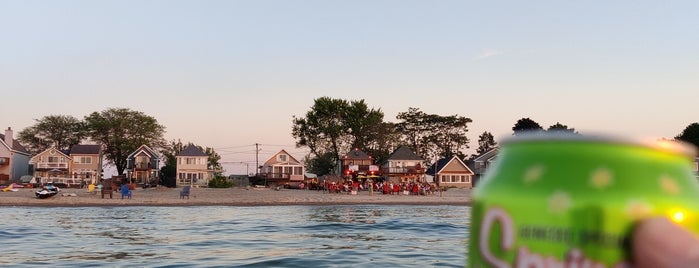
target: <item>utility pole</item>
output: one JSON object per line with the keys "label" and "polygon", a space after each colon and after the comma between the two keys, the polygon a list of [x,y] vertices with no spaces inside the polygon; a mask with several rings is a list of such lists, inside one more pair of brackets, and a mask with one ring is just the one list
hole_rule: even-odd
{"label": "utility pole", "polygon": [[258,157],[259,153],[259,144],[257,143],[255,143],[256,149],[256,160],[255,173],[256,175],[259,174],[259,161]]}

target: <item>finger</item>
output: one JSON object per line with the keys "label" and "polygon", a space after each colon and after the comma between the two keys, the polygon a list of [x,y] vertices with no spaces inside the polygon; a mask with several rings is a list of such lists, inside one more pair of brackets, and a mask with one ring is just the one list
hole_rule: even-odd
{"label": "finger", "polygon": [[639,268],[676,267],[699,267],[699,241],[694,234],[689,232],[665,218],[653,218],[644,220],[638,225],[634,231],[632,239],[632,252],[635,265]]}

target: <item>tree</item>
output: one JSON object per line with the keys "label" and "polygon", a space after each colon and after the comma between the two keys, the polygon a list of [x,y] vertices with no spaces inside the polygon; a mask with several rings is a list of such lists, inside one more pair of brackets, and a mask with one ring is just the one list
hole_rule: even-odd
{"label": "tree", "polygon": [[514,131],[513,135],[519,135],[526,132],[535,131],[540,131],[544,129],[536,122],[529,118],[523,118],[518,120],[512,129]]}
{"label": "tree", "polygon": [[547,131],[552,132],[558,132],[573,133],[577,134],[577,133],[574,128],[568,128],[568,126],[566,125],[564,125],[559,122],[558,122],[555,124],[548,127]]}
{"label": "tree", "polygon": [[402,121],[396,124],[396,129],[402,136],[402,140],[406,144],[418,154],[425,159],[430,159],[436,157],[449,157],[455,155],[460,157],[464,157],[463,149],[468,148],[469,140],[465,134],[468,130],[467,124],[473,121],[468,118],[456,115],[448,116],[442,116],[434,114],[427,114],[416,108],[409,108],[408,112],[398,113],[397,119]]}
{"label": "tree", "polygon": [[699,123],[694,122],[696,123],[692,123],[685,128],[682,132],[675,137],[675,139],[687,142],[692,144],[697,147],[699,147]]}
{"label": "tree", "polygon": [[428,115],[417,108],[409,107],[408,111],[399,113],[396,117],[400,122],[396,124],[396,130],[402,135],[402,139],[416,154],[422,156],[424,159],[427,155],[427,145],[425,144],[430,131],[429,126],[425,121]]}
{"label": "tree", "polygon": [[[208,158],[207,159],[207,168],[214,171],[213,175],[216,176],[222,176],[222,166],[220,162],[221,158],[219,154],[215,152],[214,148],[208,147],[202,150],[207,154]],[[201,148],[203,147],[199,146],[197,147]]]}
{"label": "tree", "polygon": [[383,163],[387,159],[391,152],[401,144],[400,141],[401,135],[397,132],[395,124],[390,122],[384,122],[379,124],[378,131],[377,135],[369,141],[365,148],[365,152],[370,155],[378,163]]}
{"label": "tree", "polygon": [[305,157],[305,161],[308,172],[313,173],[319,176],[330,174],[334,173],[335,163],[335,159],[332,153],[328,152],[323,155],[314,157],[308,156]]}
{"label": "tree", "polygon": [[213,176],[211,180],[209,180],[208,187],[213,188],[229,188],[233,187],[233,182],[224,176],[220,175],[222,174],[218,174]]}
{"label": "tree", "polygon": [[39,119],[35,119],[35,124],[22,130],[18,134],[18,138],[32,154],[36,154],[49,148],[54,147],[59,150],[65,150],[69,149],[74,145],[79,144],[86,136],[86,131],[83,122],[73,116],[65,115],[50,115]]}
{"label": "tree", "polygon": [[293,117],[292,135],[296,140],[297,147],[309,147],[312,158],[327,157],[329,152],[332,156],[334,164],[339,158],[342,152],[346,152],[353,148],[365,148],[378,138],[382,132],[383,113],[379,110],[369,109],[364,100],[349,102],[345,100],[322,97],[315,100],[311,110],[307,112],[305,117]]}
{"label": "tree", "polygon": [[108,163],[115,166],[119,175],[123,175],[126,168],[128,155],[134,151],[140,146],[145,144],[156,150],[163,147],[165,144],[163,137],[165,127],[159,124],[156,119],[141,112],[131,110],[127,108],[110,108],[101,112],[95,112],[85,117],[85,122],[88,132],[88,136],[93,140],[99,142],[103,145],[105,158]]}
{"label": "tree", "polygon": [[490,132],[486,131],[479,136],[479,138],[478,142],[479,146],[475,152],[479,155],[489,151],[497,146],[497,144],[494,139],[494,137]]}
{"label": "tree", "polygon": [[184,147],[181,141],[176,141],[172,140],[170,143],[163,147],[160,151],[164,158],[164,165],[160,168],[161,184],[170,187],[175,187],[176,185],[177,168],[176,167],[177,163],[176,156],[182,151]]}

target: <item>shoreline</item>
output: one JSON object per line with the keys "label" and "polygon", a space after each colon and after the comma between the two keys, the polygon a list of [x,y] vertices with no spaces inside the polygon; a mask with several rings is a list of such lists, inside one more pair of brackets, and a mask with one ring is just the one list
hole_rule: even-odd
{"label": "shoreline", "polygon": [[192,188],[189,199],[179,197],[180,188],[156,187],[158,188],[138,189],[133,190],[133,199],[122,199],[120,192],[113,192],[113,199],[106,196],[103,200],[99,192],[88,193],[86,189],[63,189],[55,196],[44,199],[36,198],[34,194],[37,188],[30,188],[20,189],[16,192],[0,192],[0,207],[99,207],[144,206],[178,207],[189,206],[243,206],[247,207],[262,206],[323,206],[346,205],[390,205],[435,206],[449,205],[462,206],[471,206],[471,189],[450,189],[441,193],[437,192],[431,195],[386,195],[375,192],[361,191],[356,195],[350,195],[346,193],[333,193],[311,190],[287,189],[276,190],[268,188],[227,188],[223,189],[203,188]]}

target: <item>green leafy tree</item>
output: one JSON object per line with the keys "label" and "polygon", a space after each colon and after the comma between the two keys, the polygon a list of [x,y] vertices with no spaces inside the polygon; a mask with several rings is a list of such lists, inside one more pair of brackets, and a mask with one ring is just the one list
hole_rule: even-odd
{"label": "green leafy tree", "polygon": [[321,176],[334,173],[335,164],[335,158],[332,153],[328,152],[320,156],[315,157],[307,156],[305,158],[306,167],[308,172]]}
{"label": "green leafy tree", "polygon": [[210,181],[209,179],[208,187],[213,188],[229,188],[233,187],[233,182],[224,176],[217,174]]}
{"label": "green leafy tree", "polygon": [[18,134],[18,138],[32,154],[36,154],[51,147],[61,150],[66,150],[79,143],[86,137],[86,130],[83,122],[73,116],[65,115],[49,115],[39,119],[35,119],[35,124],[22,130]]}
{"label": "green leafy tree", "polygon": [[577,133],[574,128],[570,128],[566,125],[564,125],[559,122],[558,122],[555,124],[548,127],[547,131],[552,132],[558,132],[573,133],[577,134]]}
{"label": "green leafy tree", "polygon": [[396,125],[396,130],[402,137],[403,143],[408,145],[415,153],[427,159],[427,140],[430,133],[429,125],[425,121],[428,115],[417,108],[410,107],[407,112],[398,113],[396,117],[399,121]]}
{"label": "green leafy tree", "polygon": [[529,118],[523,118],[518,120],[515,124],[512,129],[514,131],[513,135],[519,135],[523,133],[534,131],[542,131],[543,129],[538,123],[533,120]]}
{"label": "green leafy tree", "polygon": [[381,163],[385,162],[391,152],[401,144],[401,135],[397,132],[395,124],[390,122],[384,122],[379,124],[378,131],[377,135],[371,139],[365,147],[365,152],[372,156],[376,163]]}
{"label": "green leafy tree", "polygon": [[207,168],[211,170],[214,170],[214,176],[222,176],[222,166],[220,162],[221,158],[219,154],[215,152],[214,148],[208,147],[202,150],[207,154],[208,158],[207,159]]}
{"label": "green leafy tree", "polygon": [[675,137],[675,139],[687,142],[692,144],[695,146],[699,147],[699,123],[694,122],[696,123],[692,123],[685,128],[682,132]]}
{"label": "green leafy tree", "polygon": [[449,157],[455,155],[463,158],[465,155],[462,150],[468,148],[469,140],[466,135],[468,131],[468,124],[473,121],[469,118],[463,117],[458,115],[444,116],[433,114],[427,114],[416,108],[409,108],[408,112],[398,114],[397,119],[402,120],[396,124],[397,131],[403,136],[402,140],[419,155],[425,159],[431,159],[435,157]]}
{"label": "green leafy tree", "polygon": [[486,131],[479,136],[479,138],[478,142],[479,146],[476,151],[478,155],[482,154],[489,151],[497,146],[497,142],[494,139],[494,137],[490,132]]}
{"label": "green leafy tree", "polygon": [[110,108],[101,112],[95,112],[85,117],[85,123],[87,127],[89,138],[102,144],[104,148],[104,156],[108,163],[115,166],[119,175],[123,175],[126,168],[128,155],[134,151],[140,146],[145,144],[156,150],[163,147],[165,144],[163,137],[165,127],[159,124],[156,119],[141,112],[131,110],[127,108]]}
{"label": "green leafy tree", "polygon": [[345,100],[322,97],[315,100],[311,110],[307,112],[305,117],[293,117],[292,135],[296,140],[297,147],[308,147],[312,158],[327,157],[330,153],[335,164],[341,154],[355,147],[364,149],[378,139],[382,131],[383,114],[380,110],[369,109],[364,100],[350,102]]}
{"label": "green leafy tree", "polygon": [[175,141],[173,140],[160,150],[160,151],[164,159],[164,165],[160,168],[161,184],[165,185],[169,187],[176,187],[177,166],[176,168],[177,162],[176,156],[182,151],[184,147],[181,141]]}

